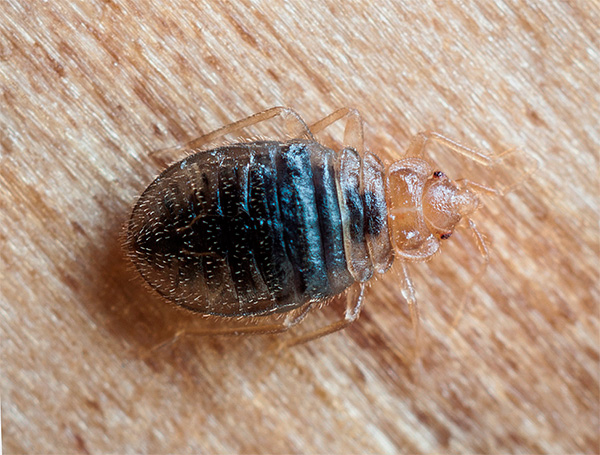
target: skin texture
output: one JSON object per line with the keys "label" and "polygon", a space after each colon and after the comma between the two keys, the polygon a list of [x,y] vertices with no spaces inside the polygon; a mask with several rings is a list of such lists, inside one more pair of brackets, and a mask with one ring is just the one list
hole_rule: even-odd
{"label": "skin texture", "polygon": [[[400,2],[252,2],[54,0],[50,2],[0,1],[0,299],[2,443],[3,453],[597,453],[599,444],[598,190],[599,109],[598,4],[590,1]],[[471,216],[490,246],[490,266],[472,290],[460,322],[452,329],[466,290],[483,261],[469,228],[462,223],[431,262],[408,265],[422,318],[422,368],[417,379],[412,362],[413,335],[400,268],[365,289],[365,304],[360,319],[346,330],[277,354],[275,346],[291,333],[264,336],[183,338],[147,356],[147,351],[183,329],[213,328],[213,321],[173,308],[148,290],[122,251],[122,234],[137,197],[163,169],[149,152],[178,145],[270,106],[292,106],[311,124],[341,106],[356,106],[365,118],[365,145],[388,163],[401,159],[417,131],[432,129],[493,155],[515,147],[540,161],[540,170],[504,197],[482,197],[483,206]],[[427,153],[446,176],[493,184],[497,176],[433,144]],[[342,300],[310,314],[300,327],[309,329],[340,318],[345,306]],[[337,151],[344,134],[342,125],[319,139]],[[250,134],[271,137],[283,133],[269,128]]]}

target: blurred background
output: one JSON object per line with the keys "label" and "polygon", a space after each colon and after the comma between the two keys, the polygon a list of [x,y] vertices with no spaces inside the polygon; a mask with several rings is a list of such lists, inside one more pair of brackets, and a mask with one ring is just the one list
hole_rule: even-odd
{"label": "blurred background", "polygon": [[[2,431],[4,453],[597,453],[599,444],[599,395],[598,240],[599,55],[598,2],[500,1],[483,5],[431,1],[405,2],[234,2],[133,0],[44,1],[5,0],[0,6],[0,321],[2,333]],[[421,368],[412,361],[413,338],[408,311],[393,271],[372,282],[361,319],[346,330],[275,355],[280,336],[185,338],[155,351],[150,349],[184,328],[195,329],[217,323],[171,307],[145,288],[127,262],[119,240],[136,198],[161,170],[148,152],[174,146],[276,104],[292,107],[311,124],[341,106],[356,106],[364,117],[366,145],[388,162],[399,159],[415,133],[429,128],[493,155],[516,147],[516,161],[489,175],[446,149],[432,147],[431,156],[452,178],[513,178],[530,162],[539,161],[539,170],[504,198],[489,198],[473,218],[490,243],[491,261],[486,273],[471,289],[469,285],[482,261],[469,231],[460,229],[430,263],[411,265],[423,322]],[[344,304],[335,303],[311,314],[302,330],[339,318]],[[467,307],[454,331],[451,325],[468,290]],[[331,143],[341,140],[334,128]]]}

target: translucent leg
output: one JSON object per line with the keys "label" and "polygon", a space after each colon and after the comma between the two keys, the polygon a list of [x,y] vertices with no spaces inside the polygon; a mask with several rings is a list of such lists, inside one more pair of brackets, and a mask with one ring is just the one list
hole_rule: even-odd
{"label": "translucent leg", "polygon": [[359,112],[357,109],[345,107],[337,110],[310,126],[311,133],[316,134],[324,130],[334,123],[345,118],[346,118],[346,124],[344,132],[344,146],[353,148],[362,156],[364,149],[364,143],[363,122]]}
{"label": "translucent leg", "polygon": [[358,318],[364,302],[364,283],[357,283],[350,288],[347,297],[346,309],[343,318],[335,322],[318,329],[296,337],[284,342],[280,345],[280,349],[305,343],[330,334],[343,329],[351,324]]}
{"label": "translucent leg", "polygon": [[465,291],[459,308],[452,323],[450,331],[451,332],[455,329],[462,318],[470,292],[475,285],[481,278],[485,272],[489,264],[489,250],[484,237],[477,228],[475,223],[470,219],[468,219],[469,226],[474,236],[478,248],[483,258],[483,262],[478,271],[471,280]]}
{"label": "translucent leg", "polygon": [[253,326],[226,327],[193,331],[189,331],[185,329],[179,330],[172,336],[151,348],[148,352],[139,358],[144,359],[153,353],[175,343],[180,339],[189,336],[211,336],[234,335],[245,335],[270,334],[284,332],[301,322],[306,316],[314,304],[310,302],[304,306],[287,314],[283,321],[278,323],[251,325]]}
{"label": "translucent leg", "polygon": [[415,136],[411,142],[406,154],[408,156],[422,156],[428,140],[432,140],[443,145],[456,152],[482,165],[487,166],[493,165],[495,161],[494,159],[480,151],[467,147],[439,133],[432,131],[422,131]]}
{"label": "translucent leg", "polygon": [[408,266],[406,262],[402,262],[401,291],[408,304],[414,336],[414,362],[419,363],[421,356],[421,330],[420,315],[414,287],[408,271]]}
{"label": "translucent leg", "polygon": [[204,146],[211,143],[224,136],[233,133],[276,117],[281,117],[284,121],[286,132],[289,138],[302,138],[314,140],[311,131],[298,113],[291,109],[283,107],[274,107],[240,120],[232,123],[207,134],[199,137],[185,144],[171,148],[158,150],[150,154],[160,156],[165,156],[172,153],[195,150],[198,151]]}
{"label": "translucent leg", "polygon": [[464,187],[468,187],[476,192],[481,193],[485,193],[491,195],[502,196],[503,192],[499,190],[480,183],[476,182],[466,179],[457,179],[455,182],[460,186]]}
{"label": "translucent leg", "polygon": [[[491,156],[473,148],[468,147],[441,134],[433,131],[424,131],[418,133],[413,139],[406,152],[406,157],[422,157],[428,141],[431,140],[440,144],[480,165],[487,167],[491,167],[498,164],[507,156],[516,150],[514,149],[509,149],[499,154]],[[513,179],[512,183],[508,184],[502,189],[493,189],[487,186],[473,182],[469,182],[473,187],[478,188],[497,195],[503,195],[507,193],[518,186],[531,175],[536,172],[539,167],[539,163],[534,158],[528,158],[529,164],[520,163],[518,166],[523,168],[522,174]]]}

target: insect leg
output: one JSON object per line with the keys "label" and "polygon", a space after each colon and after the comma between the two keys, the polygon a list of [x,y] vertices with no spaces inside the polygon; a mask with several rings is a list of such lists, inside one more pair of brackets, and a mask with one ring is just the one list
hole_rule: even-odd
{"label": "insect leg", "polygon": [[257,113],[246,118],[232,123],[197,138],[185,144],[171,148],[158,150],[150,153],[153,155],[160,155],[185,151],[201,149],[205,145],[209,144],[226,135],[237,132],[243,129],[260,123],[279,116],[283,119],[287,134],[292,138],[306,138],[314,141],[314,139],[310,130],[298,113],[291,109],[283,107],[274,107],[258,113]]}
{"label": "insect leg", "polygon": [[497,156],[493,158],[479,151],[461,144],[439,133],[432,131],[423,131],[418,133],[413,139],[406,153],[407,156],[422,156],[428,141],[431,140],[443,145],[456,152],[474,161],[483,166],[492,166],[496,161]]}
{"label": "insect leg", "polygon": [[[536,172],[539,167],[539,163],[535,158],[526,156],[521,159],[516,157],[517,154],[513,154],[514,148],[495,155],[489,155],[473,148],[468,147],[441,134],[433,131],[421,131],[413,139],[406,152],[406,156],[410,157],[414,156],[419,157],[423,156],[426,145],[430,140],[438,143],[474,162],[485,167],[491,168],[498,165],[505,167],[505,171],[510,171],[510,177],[506,183],[499,184],[504,188],[500,189],[493,189],[488,186],[473,182],[469,182],[473,188],[497,195],[503,195],[520,185],[531,175]],[[511,169],[522,169],[522,172],[514,173]],[[511,159],[516,161],[510,162]]]}
{"label": "insect leg", "polygon": [[215,329],[210,329],[191,331],[184,329],[178,330],[174,335],[150,348],[147,352],[138,358],[143,360],[148,357],[153,353],[171,345],[183,338],[187,336],[212,336],[243,335],[270,334],[284,332],[301,322],[306,316],[313,306],[313,303],[309,303],[304,306],[287,314],[285,318],[282,322],[269,324],[261,324],[250,326],[246,325],[237,327],[223,327]]}
{"label": "insect leg", "polygon": [[289,347],[308,342],[343,329],[352,323],[358,318],[364,302],[364,283],[357,283],[351,287],[347,295],[346,309],[343,318],[333,323],[327,325],[318,329],[291,339],[282,343],[281,348]]}
{"label": "insect leg", "polygon": [[454,181],[459,185],[463,187],[467,187],[477,192],[482,192],[491,195],[502,196],[504,193],[500,190],[493,188],[483,184],[466,179],[458,179]]}
{"label": "insect leg", "polygon": [[364,144],[363,123],[361,115],[357,109],[345,107],[337,110],[315,123],[309,126],[314,135],[322,131],[334,123],[344,118],[347,118],[344,134],[344,146],[353,148],[362,156],[364,149]]}
{"label": "insect leg", "polygon": [[483,262],[478,271],[472,278],[463,295],[461,304],[455,316],[451,326],[451,331],[455,329],[463,316],[469,294],[474,286],[481,278],[485,272],[489,264],[489,250],[483,235],[477,228],[475,223],[470,219],[468,219],[469,226],[474,236],[478,248],[483,258]]}
{"label": "insect leg", "polygon": [[416,297],[414,286],[408,271],[408,266],[406,262],[401,263],[402,268],[401,283],[401,292],[408,304],[411,321],[415,339],[414,352],[414,361],[418,362],[421,355],[421,329],[420,314]]}
{"label": "insect leg", "polygon": [[297,112],[291,109],[283,107],[274,107],[258,113],[257,113],[246,118],[232,123],[200,137],[186,144],[185,148],[196,149],[221,137],[226,135],[260,123],[278,116],[283,118],[288,134],[292,137],[297,138],[303,137],[312,139],[312,134],[304,121]]}

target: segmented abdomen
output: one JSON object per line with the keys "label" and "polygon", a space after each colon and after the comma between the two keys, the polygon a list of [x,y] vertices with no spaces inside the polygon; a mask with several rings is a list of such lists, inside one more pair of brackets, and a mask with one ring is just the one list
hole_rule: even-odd
{"label": "segmented abdomen", "polygon": [[146,281],[164,297],[193,311],[226,316],[254,315],[287,311],[311,301],[323,300],[342,292],[355,281],[367,281],[375,271],[381,273],[391,265],[392,253],[389,239],[382,167],[378,159],[369,153],[362,160],[351,148],[339,154],[317,143],[297,140],[288,142],[259,142],[235,144],[192,155],[166,169],[143,193],[133,211],[128,230],[128,240],[135,264]]}

